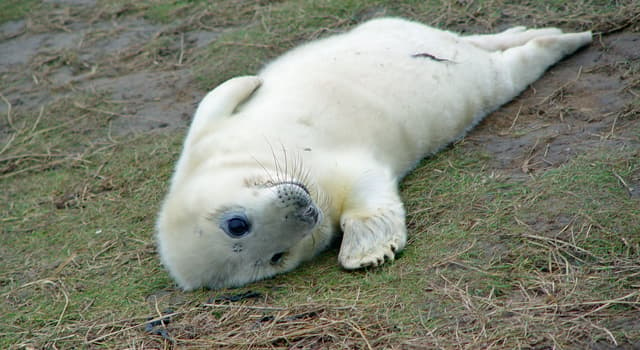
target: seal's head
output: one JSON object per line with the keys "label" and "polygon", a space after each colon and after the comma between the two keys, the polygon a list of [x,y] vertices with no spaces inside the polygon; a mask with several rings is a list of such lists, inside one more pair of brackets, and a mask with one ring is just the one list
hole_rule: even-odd
{"label": "seal's head", "polygon": [[323,215],[306,184],[295,179],[279,180],[277,176],[265,176],[265,170],[256,171],[254,175],[247,177],[248,171],[244,168],[201,172],[180,183],[174,183],[161,209],[157,227],[157,239],[162,262],[183,289],[190,290],[201,287],[218,288],[238,286],[290,270],[300,263],[313,241],[312,232],[317,230]]}

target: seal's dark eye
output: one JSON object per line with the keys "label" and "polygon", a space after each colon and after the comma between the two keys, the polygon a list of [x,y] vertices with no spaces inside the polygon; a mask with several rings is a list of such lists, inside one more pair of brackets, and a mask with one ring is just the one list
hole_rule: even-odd
{"label": "seal's dark eye", "polygon": [[234,238],[238,238],[243,236],[250,232],[250,224],[246,217],[240,216],[235,216],[228,219],[221,225],[224,231],[230,236]]}

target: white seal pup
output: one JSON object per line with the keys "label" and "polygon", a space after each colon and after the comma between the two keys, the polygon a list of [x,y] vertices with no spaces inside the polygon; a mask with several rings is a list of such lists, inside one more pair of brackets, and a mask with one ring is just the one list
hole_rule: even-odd
{"label": "white seal pup", "polygon": [[513,28],[498,34],[463,36],[402,19],[384,18],[369,21],[346,33],[315,41],[292,50],[268,65],[256,76],[246,76],[230,79],[207,94],[196,111],[157,223],[157,239],[161,261],[182,289],[235,287],[290,270],[325,249],[334,238],[342,236],[338,260],[345,269],[376,266],[392,259],[406,244],[405,211],[398,192],[398,182],[419,160],[461,137],[486,115],[516,96],[554,63],[592,40],[591,32],[566,34],[555,28],[539,29]]}

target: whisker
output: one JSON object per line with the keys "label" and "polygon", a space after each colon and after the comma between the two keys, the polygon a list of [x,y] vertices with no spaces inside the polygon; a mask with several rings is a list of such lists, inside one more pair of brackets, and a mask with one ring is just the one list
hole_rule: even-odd
{"label": "whisker", "polygon": [[275,169],[276,175],[275,173],[276,178],[276,182],[277,180],[279,183],[280,179],[279,177],[280,175],[280,167],[277,156],[272,144],[267,140],[272,156],[274,163]]}
{"label": "whisker", "polygon": [[285,181],[291,181],[293,180],[290,175],[288,170],[289,164],[287,156],[287,152],[286,149],[282,143],[280,144],[284,159],[284,162],[285,170],[283,175],[285,176]]}
{"label": "whisker", "polygon": [[299,184],[306,188],[316,204],[325,214],[330,208],[329,198],[320,189],[311,176],[311,169],[305,167],[304,157],[302,153],[298,152],[291,153],[291,150],[288,150],[283,143],[280,143],[280,149],[277,153],[272,143],[267,140],[266,141],[271,152],[275,174],[268,169],[261,161],[254,157],[253,158],[265,172],[271,184],[277,184],[290,183]]}
{"label": "whisker", "polygon": [[256,157],[252,155],[251,157],[255,160],[258,165],[262,168],[265,173],[267,177],[269,182],[274,183],[274,179],[272,176],[272,175],[264,165],[263,163],[259,161]]}

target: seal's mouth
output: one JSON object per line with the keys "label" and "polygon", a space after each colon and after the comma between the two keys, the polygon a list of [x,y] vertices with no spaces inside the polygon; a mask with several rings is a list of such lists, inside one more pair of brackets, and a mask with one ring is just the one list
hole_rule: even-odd
{"label": "seal's mouth", "polygon": [[272,265],[276,265],[282,262],[283,258],[286,253],[287,252],[280,252],[275,254],[271,257],[270,262]]}

